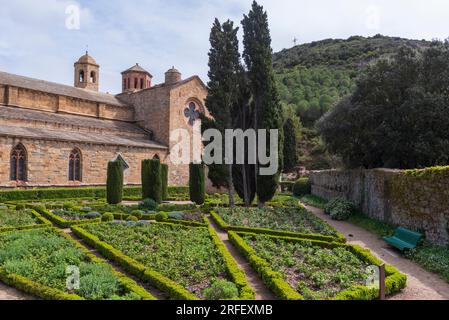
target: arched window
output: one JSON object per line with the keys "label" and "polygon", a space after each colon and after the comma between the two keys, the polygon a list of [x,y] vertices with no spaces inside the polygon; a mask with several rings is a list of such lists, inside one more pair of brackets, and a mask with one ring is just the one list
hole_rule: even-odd
{"label": "arched window", "polygon": [[127,81],[127,89],[131,89],[130,78],[128,78]]}
{"label": "arched window", "polygon": [[134,89],[138,89],[138,80],[136,77],[134,80]]}
{"label": "arched window", "polygon": [[143,89],[144,87],[144,79],[140,79],[140,89]]}
{"label": "arched window", "polygon": [[69,181],[81,181],[82,177],[81,172],[81,153],[79,149],[76,148],[71,151],[69,158]]}
{"label": "arched window", "polygon": [[79,82],[81,83],[85,82],[85,75],[83,70],[82,69],[79,73]]}
{"label": "arched window", "polygon": [[157,154],[152,158],[155,160],[160,160],[160,158],[158,154]]}
{"label": "arched window", "polygon": [[16,146],[15,146],[11,153],[10,162],[10,173],[11,181],[27,181],[27,153],[25,147],[20,143]]}
{"label": "arched window", "polygon": [[96,83],[96,75],[95,71],[91,71],[90,76],[90,82],[92,83]]}

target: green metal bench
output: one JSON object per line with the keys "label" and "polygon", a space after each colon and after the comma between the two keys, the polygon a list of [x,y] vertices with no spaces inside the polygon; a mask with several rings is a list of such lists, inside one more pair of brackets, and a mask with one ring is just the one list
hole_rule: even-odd
{"label": "green metal bench", "polygon": [[416,232],[400,227],[395,230],[394,236],[388,237],[383,238],[386,242],[400,250],[400,251],[409,250],[416,248],[419,243],[422,239],[423,235],[417,232]]}

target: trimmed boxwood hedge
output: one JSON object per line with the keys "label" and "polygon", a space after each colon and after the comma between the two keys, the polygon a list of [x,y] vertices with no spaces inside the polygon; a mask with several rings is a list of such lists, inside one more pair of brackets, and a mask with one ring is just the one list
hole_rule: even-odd
{"label": "trimmed boxwood hedge", "polygon": [[79,225],[89,223],[96,223],[101,221],[101,217],[92,219],[85,219],[77,220],[69,221],[71,220],[66,220],[56,215],[41,205],[28,205],[30,206],[27,206],[32,208],[39,213],[58,226],[62,228],[68,228],[74,225]]}
{"label": "trimmed boxwood hedge", "polygon": [[212,218],[222,230],[231,231],[244,232],[248,232],[261,234],[265,234],[277,236],[284,236],[305,239],[326,241],[333,242],[331,241],[342,242],[342,243],[346,242],[345,236],[339,233],[338,232],[336,237],[310,233],[310,234],[294,232],[288,231],[276,230],[264,228],[260,228],[240,226],[231,226],[227,224],[223,220],[215,211],[211,211],[210,214]]}
{"label": "trimmed boxwood hedge", "polygon": [[179,300],[199,300],[199,298],[177,283],[157,272],[149,268],[129,257],[105,242],[101,241],[97,236],[93,235],[82,228],[82,226],[72,226],[73,233],[81,238],[89,245],[96,249],[105,257],[114,261],[127,271],[136,276],[143,281],[147,282],[162,291],[167,293],[171,298]]}
{"label": "trimmed boxwood hedge", "polygon": [[[106,199],[106,187],[80,187],[78,188],[41,188],[21,190],[17,189],[9,190],[0,190],[0,202],[27,200],[58,200],[74,198],[75,199]],[[123,194],[124,198],[131,197],[135,197],[141,199],[142,195],[142,190],[141,186],[129,186],[124,187]],[[189,189],[188,186],[169,186],[168,188],[169,196],[183,195],[189,193]]]}
{"label": "trimmed boxwood hedge", "polygon": [[[253,248],[249,246],[245,240],[239,235],[244,235],[255,236],[255,233],[228,231],[229,237],[232,244],[243,254],[254,269],[262,278],[265,284],[282,300],[304,300],[304,297],[295,290],[285,281],[280,273],[273,270],[271,266],[266,260],[259,257]],[[370,264],[380,266],[383,262],[371,254],[369,250],[363,248],[357,245],[353,245],[338,243],[288,237],[284,237],[267,235],[269,237],[286,241],[295,242],[302,242],[306,241],[318,246],[326,248],[345,247],[361,259]],[[362,286],[355,286],[337,294],[332,300],[373,300],[378,298],[379,294],[379,289]],[[386,276],[385,285],[386,294],[389,295],[397,292],[406,287],[407,276],[395,268],[389,265],[385,265]]]}
{"label": "trimmed boxwood hedge", "polygon": [[16,226],[0,227],[0,233],[12,231],[25,230],[35,229],[42,228],[50,227],[51,226],[51,222],[43,217],[37,211],[33,209],[31,213],[39,222],[38,224],[32,225],[20,226]]}
{"label": "trimmed boxwood hedge", "polygon": [[[200,300],[197,296],[193,294],[182,286],[170,279],[127,256],[107,243],[100,240],[97,236],[93,235],[82,228],[82,226],[73,226],[72,229],[74,233],[88,244],[98,250],[105,257],[114,261],[126,270],[146,282],[166,293],[173,299],[184,300]],[[247,282],[244,272],[240,269],[232,256],[227,250],[212,227],[208,226],[206,219],[203,225],[196,225],[195,227],[203,228],[207,227],[212,240],[218,250],[223,257],[228,274],[239,290],[239,299],[246,300],[253,300],[255,296],[254,292]],[[163,221],[165,222],[156,222],[160,224],[175,224],[171,222]],[[192,226],[184,226],[189,229]],[[179,220],[176,220],[177,224],[179,224]]]}
{"label": "trimmed boxwood hedge", "polygon": [[246,300],[255,300],[255,292],[248,283],[246,277],[245,273],[239,268],[234,258],[226,248],[223,242],[219,238],[213,227],[209,225],[208,228],[212,239],[216,247],[219,251],[224,259],[226,268],[228,275],[236,285],[239,291],[239,299]]}
{"label": "trimmed boxwood hedge", "polygon": [[[4,268],[0,267],[0,281],[8,285],[16,288],[26,293],[48,300],[86,300],[86,299],[76,294],[70,294],[63,291],[40,284],[20,275],[7,273]],[[144,300],[156,300],[156,298],[141,287],[133,280],[114,270],[111,272],[118,278],[120,282],[125,288],[141,297]],[[92,262],[102,264],[108,264],[105,260],[97,257],[89,251],[89,250],[66,234],[61,230],[55,228],[51,228],[60,236],[63,237],[69,241],[77,248],[81,250],[88,258]],[[18,231],[9,231],[13,233]]]}

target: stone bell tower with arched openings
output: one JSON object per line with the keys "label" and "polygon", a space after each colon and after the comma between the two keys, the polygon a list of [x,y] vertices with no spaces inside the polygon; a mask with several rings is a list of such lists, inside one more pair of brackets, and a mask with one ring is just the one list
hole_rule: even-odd
{"label": "stone bell tower with arched openings", "polygon": [[74,65],[75,70],[74,79],[74,83],[75,87],[99,92],[99,69],[100,67],[95,60],[89,55],[86,50],[86,54],[79,58],[79,59]]}

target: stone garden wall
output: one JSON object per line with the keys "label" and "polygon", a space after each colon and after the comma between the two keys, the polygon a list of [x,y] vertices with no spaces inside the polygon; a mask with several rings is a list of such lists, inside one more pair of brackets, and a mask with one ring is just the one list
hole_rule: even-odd
{"label": "stone garden wall", "polygon": [[407,170],[403,171],[382,169],[364,170],[345,170],[341,171],[333,170],[311,172],[310,177],[312,185],[312,194],[319,196],[328,200],[337,197],[343,197],[352,201],[368,216],[397,225],[424,232],[428,241],[438,244],[449,244],[449,167],[436,167],[420,170]]}

